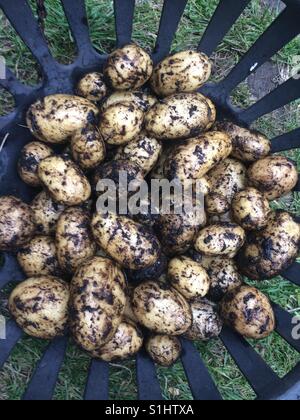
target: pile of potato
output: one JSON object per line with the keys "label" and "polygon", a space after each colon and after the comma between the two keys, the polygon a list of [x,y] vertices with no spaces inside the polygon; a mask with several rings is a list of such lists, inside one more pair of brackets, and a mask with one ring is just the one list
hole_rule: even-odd
{"label": "pile of potato", "polygon": [[[75,95],[57,94],[42,98],[32,104],[27,114],[27,124],[34,138],[21,152],[17,170],[22,180],[39,191],[30,205],[13,196],[0,196],[0,251],[16,252],[18,261],[28,279],[17,286],[10,296],[9,309],[19,326],[30,336],[46,339],[52,339],[69,331],[77,344],[94,357],[109,361],[130,357],[139,351],[145,341],[145,349],[155,362],[168,366],[177,360],[181,352],[180,336],[193,340],[209,340],[220,335],[224,322],[245,337],[260,339],[269,335],[275,328],[274,314],[269,299],[258,290],[245,284],[243,275],[256,280],[268,279],[284,271],[297,257],[300,239],[300,227],[289,213],[271,210],[270,202],[289,193],[297,183],[298,176],[295,164],[284,156],[270,156],[270,141],[262,134],[226,121],[217,121],[216,109],[211,100],[197,92],[211,75],[211,63],[203,53],[184,51],[168,57],[155,67],[149,55],[137,45],[131,44],[112,52],[103,73],[88,73],[78,83]],[[129,179],[137,181],[137,188],[143,180],[160,179],[175,179],[193,184],[199,181],[205,198],[205,213],[195,221],[189,214],[122,216],[114,213],[104,214],[95,211],[97,181],[106,178],[117,181],[120,170],[127,171]]]}

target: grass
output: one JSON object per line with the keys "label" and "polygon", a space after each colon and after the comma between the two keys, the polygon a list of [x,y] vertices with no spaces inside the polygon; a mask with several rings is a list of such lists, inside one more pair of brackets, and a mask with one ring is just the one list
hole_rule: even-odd
{"label": "grass", "polygon": [[[262,0],[253,0],[219,46],[213,55],[214,69],[213,80],[218,81],[228,74],[233,67],[276,17],[280,10],[262,6]],[[25,336],[16,346],[4,368],[0,373],[0,399],[16,400],[20,398],[29,380],[35,365],[48,344]],[[239,371],[219,339],[208,343],[197,343],[197,347],[225,399],[235,400],[252,399],[256,396]],[[7,64],[21,80],[33,85],[39,81],[40,75],[36,62],[4,17],[0,13],[0,54],[6,56]],[[218,3],[218,0],[190,0],[188,4],[172,46],[174,51],[196,47]],[[68,346],[66,358],[59,376],[54,398],[58,400],[68,399],[73,400],[82,399],[90,359],[70,342]],[[76,49],[59,0],[45,0],[48,15],[45,25],[45,34],[52,53],[56,59],[65,64],[71,63],[76,53]],[[87,10],[93,44],[101,52],[108,52],[114,47],[115,37],[112,0],[87,0]],[[149,1],[137,0],[133,39],[149,50],[154,47],[159,23],[162,1],[156,0]],[[277,335],[273,335],[260,343],[251,343],[272,368],[276,372],[282,377],[300,361],[300,355]],[[121,364],[111,364],[110,369],[110,399],[136,399],[135,366],[134,361],[128,361]],[[299,126],[299,114],[296,102],[263,118],[255,126],[271,137],[293,129]],[[158,368],[159,379],[164,397],[168,399],[192,399],[181,362],[169,369]],[[280,278],[270,281],[254,284],[269,295],[274,301],[288,310],[293,311],[300,307],[300,290],[296,287]],[[294,56],[299,54],[300,40],[297,38],[284,47],[272,60],[278,68],[286,74]],[[245,107],[254,102],[248,85],[246,81],[236,89],[232,98],[236,105]],[[296,193],[292,198],[273,203],[274,207],[287,209],[300,215],[300,198]],[[13,101],[10,95],[1,92],[0,115],[6,113],[13,108]],[[8,315],[5,309],[8,290],[0,295],[0,305],[4,314]],[[300,151],[290,151],[287,156],[294,158],[300,168]],[[35,1],[31,0],[30,4],[35,9]]]}

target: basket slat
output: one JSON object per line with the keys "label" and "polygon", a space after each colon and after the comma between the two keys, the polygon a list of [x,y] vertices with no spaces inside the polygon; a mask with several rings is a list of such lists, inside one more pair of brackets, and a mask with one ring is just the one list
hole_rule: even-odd
{"label": "basket slat", "polygon": [[23,332],[22,331],[13,320],[9,320],[6,325],[6,339],[4,340],[0,340],[0,369],[1,369],[8,358],[13,349],[17,343],[22,337],[23,336]]}
{"label": "basket slat", "polygon": [[284,278],[297,285],[300,286],[300,264],[296,262],[292,265],[286,270],[281,274]]}
{"label": "basket slat", "polygon": [[137,382],[138,388],[138,398],[145,401],[152,400],[158,400],[158,401],[163,399],[159,382],[157,377],[155,365],[152,361],[143,350],[136,357]]}
{"label": "basket slat", "polygon": [[276,318],[277,323],[276,328],[277,333],[286,341],[296,350],[300,353],[300,340],[296,338],[293,338],[292,333],[293,329],[296,324],[292,322],[296,314],[291,314],[282,308],[278,305],[274,303],[272,304]]}
{"label": "basket slat", "polygon": [[159,30],[157,37],[156,44],[153,54],[153,59],[156,64],[169,54],[172,42],[187,3],[187,0],[165,0],[162,12]]}
{"label": "basket slat", "polygon": [[198,50],[203,52],[210,56],[215,50],[220,43],[243,11],[250,2],[252,0],[242,0],[238,1],[234,0],[221,0],[202,38],[198,47]]}
{"label": "basket slat", "polygon": [[195,400],[221,400],[222,398],[219,392],[206,367],[193,343],[185,339],[181,339],[183,350],[182,358],[181,358],[183,366],[187,376],[191,391]]}
{"label": "basket slat", "polygon": [[91,362],[87,384],[86,386],[84,399],[90,401],[108,400],[109,396],[109,364],[102,361],[94,360]]}
{"label": "basket slat", "polygon": [[30,87],[23,84],[19,82],[15,75],[10,69],[6,67],[6,78],[4,79],[0,79],[0,86],[1,86],[8,91],[14,96],[14,98],[16,106],[18,106],[20,102],[21,103],[22,103],[23,95],[27,95],[33,90]]}
{"label": "basket slat", "polygon": [[271,152],[273,153],[295,149],[300,147],[300,128],[297,129],[290,132],[272,139],[272,147]]}
{"label": "basket slat", "polygon": [[115,22],[116,29],[117,47],[122,47],[127,44],[131,42],[133,26],[133,22],[135,6],[135,0],[127,0],[126,2],[123,0],[114,0]]}
{"label": "basket slat", "polygon": [[269,384],[280,383],[280,379],[270,367],[265,362],[261,357],[251,346],[245,339],[227,327],[224,327],[220,337],[225,346],[235,361],[238,367],[245,377],[257,395],[259,395],[263,389],[267,387]]}
{"label": "basket slat", "polygon": [[243,57],[230,73],[221,83],[221,88],[226,91],[228,95],[232,92],[235,87],[249,76],[254,71],[274,55],[290,41],[298,35],[300,31],[299,24],[299,17],[295,14],[293,10],[285,9]]}
{"label": "basket slat", "polygon": [[5,262],[4,260],[4,265],[0,270],[0,290],[4,288],[3,287],[10,282],[19,282],[25,280],[25,276],[18,263],[16,257],[8,253],[4,253]]}
{"label": "basket slat", "polygon": [[68,337],[61,337],[56,339],[51,343],[41,359],[34,374],[33,375],[25,393],[22,400],[51,400],[53,395],[59,372],[64,359],[68,341]]}

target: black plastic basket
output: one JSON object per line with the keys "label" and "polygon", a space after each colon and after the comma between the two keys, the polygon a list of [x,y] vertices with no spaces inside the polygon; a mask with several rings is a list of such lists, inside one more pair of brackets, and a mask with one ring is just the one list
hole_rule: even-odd
{"label": "black plastic basket", "polygon": [[[0,80],[0,85],[6,89],[14,96],[16,107],[12,114],[0,118],[0,139],[9,133],[9,139],[0,155],[0,194],[14,194],[28,201],[33,197],[33,191],[20,181],[16,173],[16,163],[20,150],[31,138],[30,131],[22,127],[25,113],[31,103],[40,97],[57,92],[71,93],[78,78],[90,70],[100,69],[107,57],[97,53],[93,48],[90,40],[84,0],[61,0],[68,21],[78,48],[78,56],[74,63],[67,66],[59,64],[52,57],[38,24],[26,0],[0,0],[0,7],[39,63],[43,72],[43,82],[37,87],[30,87],[20,83],[8,68],[6,80]],[[247,126],[262,116],[295,100],[300,97],[300,79],[291,78],[251,107],[245,110],[240,110],[233,107],[229,100],[230,94],[237,85],[249,76],[254,67],[258,68],[291,40],[300,33],[300,0],[285,0],[286,7],[274,22],[259,39],[226,78],[219,83],[206,85],[201,91],[210,97],[218,106],[219,115],[228,117],[234,121]],[[280,379],[263,360],[257,352],[241,337],[225,327],[220,338],[259,399],[300,399],[300,363],[285,378]],[[52,342],[39,362],[24,396],[28,400],[46,400],[51,399],[64,358],[68,339],[64,336]],[[192,343],[182,339],[183,350],[182,361],[193,397],[200,400],[219,400],[221,396],[198,352]],[[199,50],[211,55],[251,0],[221,0],[217,9],[199,45]],[[167,55],[188,0],[165,0],[153,58],[156,63]],[[139,400],[161,400],[162,396],[154,364],[142,351],[136,358]],[[90,369],[84,399],[89,400],[107,400],[109,393],[109,372],[107,363],[91,361]],[[131,41],[135,0],[114,0],[116,24],[117,45],[121,46]],[[276,331],[295,349],[300,353],[300,340],[294,340],[291,335],[292,323],[292,315],[274,303],[277,322]],[[22,338],[22,332],[12,320],[7,323],[7,339],[0,341],[0,368],[2,367],[16,344]],[[6,254],[4,267],[0,270],[0,290],[9,282],[23,280],[24,276],[19,267],[14,256]],[[300,147],[300,128],[272,140],[272,151],[277,152]],[[300,287],[300,266],[296,263],[281,275]],[[300,183],[295,188],[299,191]]]}

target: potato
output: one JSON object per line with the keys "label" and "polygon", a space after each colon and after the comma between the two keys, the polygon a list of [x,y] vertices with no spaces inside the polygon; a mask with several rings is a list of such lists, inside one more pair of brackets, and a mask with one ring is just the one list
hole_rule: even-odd
{"label": "potato", "polygon": [[233,212],[229,211],[223,214],[208,214],[207,223],[209,225],[211,225],[217,223],[224,222],[235,223],[235,221],[233,218],[232,213]]}
{"label": "potato", "polygon": [[68,319],[69,285],[58,278],[49,276],[39,276],[27,280],[19,284],[12,292],[9,299],[9,309],[11,314],[14,318],[19,326],[23,329],[25,333],[33,337],[50,340],[65,333],[67,327]]}
{"label": "potato", "polygon": [[159,158],[160,154],[162,150],[162,146],[160,142],[154,138],[149,137],[145,134],[141,134],[137,139],[124,146],[122,146],[118,149],[114,158],[116,160],[127,160],[137,165],[142,171],[145,176],[153,169],[157,162]]}
{"label": "potato", "polygon": [[46,236],[41,235],[34,238],[25,246],[18,251],[17,258],[19,263],[22,269],[25,273],[27,277],[42,276],[54,276],[59,277],[62,273],[57,257],[55,242],[52,237]]}
{"label": "potato", "polygon": [[24,245],[33,238],[36,228],[33,213],[30,207],[19,199],[13,196],[0,196],[0,251],[9,251],[14,250]]}
{"label": "potato", "polygon": [[160,365],[165,367],[169,367],[176,363],[180,356],[182,351],[182,347],[180,341],[177,337],[165,335],[155,334],[151,334],[148,338],[145,345],[146,350],[152,360],[156,363]]}
{"label": "potato", "polygon": [[152,95],[142,91],[136,91],[132,92],[124,91],[116,91],[106,99],[102,105],[102,110],[106,109],[110,106],[118,103],[127,102],[134,103],[145,112],[146,112],[158,101],[156,97]]}
{"label": "potato", "polygon": [[164,99],[155,104],[146,114],[145,119],[145,128],[149,135],[158,139],[169,140],[185,139],[190,137],[194,137],[210,129],[214,123],[216,118],[216,111],[215,107],[211,101],[200,93],[183,93],[171,96]]}
{"label": "potato", "polygon": [[173,287],[180,293],[188,300],[192,299],[206,296],[209,290],[210,286],[210,280],[208,275],[204,268],[201,265],[189,258],[184,256],[174,258],[169,262],[168,271],[168,279]]}
{"label": "potato", "polygon": [[268,201],[261,192],[252,187],[248,187],[235,195],[232,202],[232,213],[235,220],[238,224],[246,230],[259,230],[263,228],[267,225],[269,216],[271,212],[271,209]]}
{"label": "potato", "polygon": [[134,291],[133,294],[132,304],[134,313],[139,321],[140,324],[152,331],[162,334],[175,335],[181,335],[186,332],[191,325],[192,321],[191,311],[189,305],[183,296],[173,288],[160,282],[148,281],[138,286]]}
{"label": "potato", "polygon": [[151,80],[151,85],[156,94],[160,96],[168,96],[176,93],[191,92],[197,91],[210,78],[212,67],[208,57],[203,53],[190,50],[188,51],[183,51],[172,55],[166,58],[159,64],[155,67]]}
{"label": "potato", "polygon": [[98,108],[91,102],[86,99],[72,95],[60,94],[56,94],[45,97],[36,101],[28,110],[26,119],[27,125],[34,136],[39,140],[56,144],[65,142],[74,132],[85,127],[88,124],[93,124],[96,122],[99,112]]}
{"label": "potato", "polygon": [[70,273],[74,273],[79,266],[86,260],[94,255],[96,251],[96,245],[93,239],[90,227],[90,219],[87,213],[82,209],[78,207],[72,207],[65,210],[61,215],[57,223],[56,236],[56,242],[57,254],[60,265],[65,272]]}
{"label": "potato", "polygon": [[221,315],[226,323],[240,334],[248,338],[257,339],[262,339],[267,337],[274,331],[275,325],[275,318],[274,313],[268,298],[256,288],[244,285],[226,294],[221,303]]}
{"label": "potato", "polygon": [[77,94],[93,102],[97,102],[102,100],[106,96],[107,92],[107,88],[104,81],[103,75],[101,73],[93,72],[87,74],[81,78],[77,86]]}
{"label": "potato", "polygon": [[123,317],[124,320],[128,320],[134,323],[134,324],[138,324],[138,320],[134,313],[132,305],[132,299],[134,288],[131,283],[129,283],[127,292],[127,296],[125,308],[124,312]]}
{"label": "potato", "polygon": [[39,163],[44,159],[54,154],[53,150],[45,144],[37,141],[28,143],[22,150],[20,157],[18,161],[18,173],[21,179],[27,184],[33,187],[37,187],[41,185],[41,183],[37,173]]}
{"label": "potato", "polygon": [[171,147],[166,147],[166,146],[162,148],[162,151],[158,160],[155,166],[152,170],[149,177],[151,178],[149,179],[155,179],[160,180],[165,179],[164,170],[164,166],[167,159],[172,149]]}
{"label": "potato", "polygon": [[236,224],[223,222],[223,223],[214,224],[206,227],[200,231],[196,239],[195,246],[196,251],[201,252],[206,255],[211,256],[226,256],[230,258],[233,258],[244,244],[246,237],[245,232],[240,226]]}
{"label": "potato", "polygon": [[112,339],[101,347],[101,348],[91,353],[94,358],[103,360],[107,362],[110,362],[118,360],[124,360],[130,358],[138,353],[141,348],[143,344],[143,336],[139,328],[133,323],[127,320],[126,321],[122,321],[118,327],[116,332]]}
{"label": "potato", "polygon": [[231,142],[228,136],[221,132],[209,132],[202,136],[190,139],[185,143],[174,148],[165,162],[164,171],[165,176],[170,180],[177,179],[183,183],[188,181],[193,182],[207,174],[211,169],[227,157],[228,157],[232,149]]}
{"label": "potato", "polygon": [[77,164],[84,170],[90,170],[95,168],[99,165],[105,160],[106,154],[106,147],[101,135],[97,129],[91,126],[77,131],[73,135],[71,139],[71,151],[72,157]]}
{"label": "potato", "polygon": [[124,216],[117,216],[116,214],[110,213],[103,215],[100,213],[96,213],[93,218],[92,223],[92,228],[95,239],[98,244],[103,250],[123,267],[128,269],[137,270],[149,267],[156,263],[160,255],[161,247],[159,242],[155,235],[154,235],[143,226]]}
{"label": "potato", "polygon": [[147,268],[139,270],[126,270],[126,273],[127,277],[130,281],[137,282],[141,282],[147,280],[157,280],[166,272],[168,263],[167,258],[163,253],[161,253],[157,261],[151,266]]}
{"label": "potato", "polygon": [[55,201],[64,205],[69,206],[78,205],[83,203],[89,199],[91,194],[91,187],[88,180],[78,166],[71,160],[67,157],[63,156],[55,156],[44,159],[39,165],[38,170],[39,178],[44,186]]}
{"label": "potato", "polygon": [[43,191],[35,197],[30,206],[33,213],[33,217],[37,228],[37,232],[44,235],[49,235],[55,233],[57,221],[62,212],[64,211],[65,207],[64,205],[56,203],[52,198],[46,191]]}
{"label": "potato", "polygon": [[258,131],[254,130],[247,129],[226,121],[227,122],[221,122],[216,124],[216,129],[226,132],[231,138],[233,147],[232,156],[244,162],[254,162],[258,160],[263,158],[269,154],[271,150],[271,143],[269,139],[264,135]]}
{"label": "potato", "polygon": [[93,257],[82,264],[77,271],[71,282],[70,315],[70,324],[72,334],[76,342],[80,347],[89,352],[99,351],[101,347],[112,339],[121,323],[125,308],[126,302],[126,280],[119,266],[108,258],[98,257]]}
{"label": "potato", "polygon": [[254,232],[249,236],[245,245],[238,256],[238,265],[241,272],[248,277],[255,280],[259,280],[268,279],[278,275],[289,267],[295,260],[299,252],[300,238],[300,225],[294,221],[293,217],[288,212],[278,211],[270,215],[267,226],[261,232]]}
{"label": "potato", "polygon": [[184,336],[190,340],[195,340],[208,341],[219,336],[221,332],[223,327],[223,323],[216,309],[215,305],[205,299],[200,300],[191,303],[191,308],[193,320],[192,326],[188,330]]}
{"label": "potato", "polygon": [[205,200],[205,208],[206,212],[210,215],[221,215],[227,213],[230,209],[230,203],[226,196],[223,195],[215,192],[213,192],[206,195]]}
{"label": "potato", "polygon": [[153,63],[149,54],[136,44],[129,44],[121,48],[116,50],[109,56],[107,64],[104,70],[104,74],[110,86],[116,90],[134,90],[139,88],[145,84],[151,77],[153,69]]}

